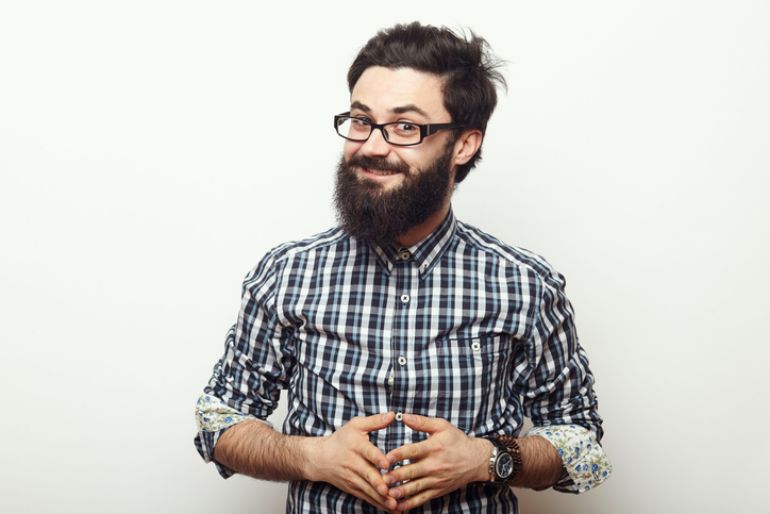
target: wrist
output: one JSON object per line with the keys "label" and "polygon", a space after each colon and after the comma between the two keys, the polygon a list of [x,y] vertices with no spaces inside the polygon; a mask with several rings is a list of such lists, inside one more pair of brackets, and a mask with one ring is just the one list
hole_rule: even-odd
{"label": "wrist", "polygon": [[511,435],[501,435],[487,438],[494,448],[489,460],[489,470],[490,480],[495,483],[502,484],[511,484],[521,471],[522,467],[521,451],[516,437]]}
{"label": "wrist", "polygon": [[493,480],[493,477],[490,473],[490,468],[489,463],[494,451],[494,444],[486,438],[474,438],[477,446],[477,455],[481,456],[482,460],[476,467],[473,474],[473,481],[482,482],[489,482]]}
{"label": "wrist", "polygon": [[297,445],[300,468],[300,473],[303,479],[309,481],[320,481],[319,474],[320,471],[317,464],[322,461],[318,456],[320,444],[325,437],[297,437]]}

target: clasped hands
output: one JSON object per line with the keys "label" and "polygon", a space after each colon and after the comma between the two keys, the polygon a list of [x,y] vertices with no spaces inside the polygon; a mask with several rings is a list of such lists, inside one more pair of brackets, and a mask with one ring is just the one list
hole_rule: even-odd
{"label": "clasped hands", "polygon": [[[385,428],[395,420],[394,412],[351,419],[333,434],[312,442],[313,472],[308,476],[312,480],[327,482],[385,511],[400,512],[415,508],[434,498],[447,494],[472,482],[488,479],[488,459],[492,444],[485,440],[470,437],[443,419],[407,414],[403,415],[403,422],[413,430],[428,433],[428,438],[422,442],[405,445],[385,454],[370,442],[368,433]],[[382,470],[389,470],[392,465],[406,460],[410,463],[383,474]]]}

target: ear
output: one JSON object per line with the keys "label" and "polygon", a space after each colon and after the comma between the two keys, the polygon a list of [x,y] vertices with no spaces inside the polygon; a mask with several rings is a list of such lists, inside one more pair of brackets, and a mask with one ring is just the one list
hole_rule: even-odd
{"label": "ear", "polygon": [[467,163],[476,153],[482,144],[483,136],[482,132],[477,129],[463,131],[454,144],[453,159],[452,165],[459,166]]}

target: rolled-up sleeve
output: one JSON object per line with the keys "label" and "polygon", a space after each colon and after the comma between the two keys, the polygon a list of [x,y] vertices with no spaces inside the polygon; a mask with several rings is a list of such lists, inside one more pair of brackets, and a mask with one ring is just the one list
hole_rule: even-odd
{"label": "rolled-up sleeve", "polygon": [[550,269],[547,275],[533,273],[529,278],[538,307],[534,309],[534,322],[529,338],[517,346],[515,362],[516,375],[515,382],[516,392],[521,395],[525,414],[530,417],[535,427],[529,434],[543,436],[555,446],[562,458],[564,469],[563,478],[553,487],[560,491],[577,493],[587,491],[605,480],[611,472],[611,466],[600,444],[603,433],[602,420],[598,412],[598,402],[593,388],[594,380],[586,353],[579,343],[574,324],[574,311],[564,292],[565,281],[563,276]]}
{"label": "rolled-up sleeve", "polygon": [[196,403],[195,412],[198,430],[194,443],[198,452],[206,462],[214,462],[220,474],[226,478],[232,475],[232,471],[214,460],[214,447],[225,430],[246,419],[266,420],[278,404],[281,390],[287,386],[293,363],[292,331],[280,322],[275,310],[273,293],[275,285],[276,265],[269,255],[244,279],[242,301],[237,323],[229,330],[225,339],[224,355],[217,361],[208,384]]}
{"label": "rolled-up sleeve", "polygon": [[553,425],[546,427],[534,427],[528,432],[528,436],[540,436],[549,441],[557,450],[562,460],[564,471],[560,480],[553,485],[554,489],[562,492],[579,493],[588,491],[605,481],[610,475],[612,471],[612,466],[603,449],[596,439],[595,435],[583,427],[576,425]]}

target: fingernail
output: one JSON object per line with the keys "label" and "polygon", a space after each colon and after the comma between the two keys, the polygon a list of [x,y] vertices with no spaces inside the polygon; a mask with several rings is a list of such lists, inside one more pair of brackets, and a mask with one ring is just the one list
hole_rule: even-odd
{"label": "fingernail", "polygon": [[392,497],[397,499],[401,497],[401,491],[397,489],[393,489],[389,492]]}

